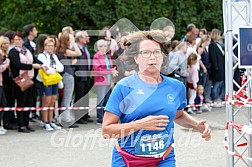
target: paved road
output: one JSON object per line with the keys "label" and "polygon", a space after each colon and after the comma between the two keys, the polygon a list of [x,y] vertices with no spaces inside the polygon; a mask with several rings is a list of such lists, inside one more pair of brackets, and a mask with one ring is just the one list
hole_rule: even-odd
{"label": "paved road", "polygon": [[[114,145],[114,140],[104,140],[101,136],[101,130],[99,126],[94,123],[86,125],[82,125],[77,129],[64,129],[53,132],[47,132],[39,126],[35,124],[36,132],[28,134],[22,134],[15,131],[10,131],[5,135],[0,137],[0,167],[105,167],[110,166],[111,158],[111,151]],[[226,153],[223,147],[222,140],[223,142],[225,119],[225,108],[217,108],[211,112],[194,115],[198,119],[207,119],[212,127],[212,140],[208,142],[203,141],[198,133],[176,126],[175,129],[175,148],[177,163],[177,167],[226,167]],[[239,121],[243,122],[247,119],[245,112],[239,115]],[[96,112],[91,112],[92,119],[95,120]],[[244,167],[243,163],[239,162],[239,167]]]}

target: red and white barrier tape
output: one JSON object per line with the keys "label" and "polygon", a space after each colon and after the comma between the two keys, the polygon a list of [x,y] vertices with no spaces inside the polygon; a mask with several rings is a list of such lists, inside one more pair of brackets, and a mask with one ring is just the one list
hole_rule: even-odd
{"label": "red and white barrier tape", "polygon": [[[247,160],[252,161],[252,158],[245,156],[244,156],[240,154],[229,150],[229,146],[228,141],[229,143],[228,129],[229,125],[233,126],[233,127],[242,132],[244,132],[248,134],[252,135],[252,126],[245,125],[241,125],[235,124],[231,122],[227,122],[226,124],[225,131],[224,141],[223,141],[225,149],[227,150],[228,154]],[[235,146],[237,147],[247,146],[249,144],[246,142],[244,143],[242,143]]]}
{"label": "red and white barrier tape", "polygon": [[235,124],[231,122],[227,123],[232,126],[241,132],[244,132],[248,134],[252,135],[252,126],[245,125],[241,125]]}
{"label": "red and white barrier tape", "polygon": [[36,111],[41,110],[77,110],[92,109],[102,109],[105,107],[0,107],[0,111],[29,111],[33,110],[31,111],[38,110]]}
{"label": "red and white barrier tape", "polygon": [[[41,110],[76,110],[93,109],[102,109],[105,107],[93,107],[89,106],[91,107],[0,107],[0,111],[27,111],[34,110],[32,111],[38,110],[36,111]],[[219,102],[217,103],[205,103],[201,104],[189,105],[185,106],[188,108],[199,107],[206,105],[210,106],[214,106],[216,104],[224,104],[227,102]]]}
{"label": "red and white barrier tape", "polygon": [[215,106],[217,103],[217,105],[220,104],[224,105],[227,103],[224,101],[222,102],[208,103],[199,104],[195,104],[187,105],[186,108],[200,107],[207,105],[210,106]]}
{"label": "red and white barrier tape", "polygon": [[247,96],[245,96],[243,92],[237,92],[239,93],[235,93],[233,96],[237,99],[239,100],[235,100],[231,101],[231,104],[238,106],[251,107],[252,107],[252,98],[247,98]]}
{"label": "red and white barrier tape", "polygon": [[[235,105],[239,106],[252,107],[252,98],[250,98],[246,99],[240,96],[238,95],[240,94],[234,94],[234,97],[240,100],[233,100],[228,97],[228,95],[226,95],[226,101],[224,102],[208,103],[198,104],[188,105],[186,106],[187,108],[200,107],[207,105],[210,106],[214,106],[220,104],[225,105],[223,104],[227,104],[226,103]],[[93,109],[101,109],[105,107],[0,107],[0,111],[22,111],[39,110],[49,110],[47,109],[54,110],[76,110]]]}
{"label": "red and white barrier tape", "polygon": [[[0,111],[31,111],[31,110],[33,111],[38,110],[36,111],[43,110],[76,110],[93,109],[102,109],[105,107],[0,107]],[[195,107],[200,107],[206,105],[212,106],[214,104],[210,103],[203,103],[205,104],[193,105],[187,105],[186,107],[190,108]],[[220,102],[220,104],[225,104],[225,102]]]}
{"label": "red and white barrier tape", "polygon": [[228,95],[226,95],[225,99],[226,97],[225,101],[220,102],[210,103],[196,104],[191,104],[186,106],[186,108],[201,107],[207,105],[213,107],[211,106],[221,105],[225,105],[226,103],[231,104],[232,100],[228,98]]}

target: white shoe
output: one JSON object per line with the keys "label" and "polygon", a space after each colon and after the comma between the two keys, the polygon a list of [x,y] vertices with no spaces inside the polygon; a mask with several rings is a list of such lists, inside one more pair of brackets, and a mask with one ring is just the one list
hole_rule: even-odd
{"label": "white shoe", "polygon": [[215,102],[212,107],[216,108],[220,108],[223,107],[223,104]]}
{"label": "white shoe", "polygon": [[40,127],[44,127],[45,125],[45,124],[41,119],[38,123],[38,124]]}
{"label": "white shoe", "polygon": [[56,125],[55,123],[51,122],[50,125],[53,129],[58,130],[62,129],[61,128],[61,127]]}
{"label": "white shoe", "polygon": [[53,131],[54,129],[49,125],[51,124],[45,123],[44,127],[46,130],[47,131]]}
{"label": "white shoe", "polygon": [[196,110],[195,113],[198,114],[202,113],[202,110]]}
{"label": "white shoe", "polygon": [[0,131],[2,131],[6,133],[8,131],[1,126],[0,129]]}
{"label": "white shoe", "polygon": [[192,109],[193,108],[188,108],[187,113],[190,114],[195,114]]}
{"label": "white shoe", "polygon": [[7,133],[1,130],[0,131],[0,135],[3,135]]}

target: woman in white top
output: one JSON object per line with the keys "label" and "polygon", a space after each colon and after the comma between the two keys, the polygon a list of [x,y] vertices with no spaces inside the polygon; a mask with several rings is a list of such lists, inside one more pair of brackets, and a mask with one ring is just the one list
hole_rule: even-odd
{"label": "woman in white top", "polygon": [[[57,57],[54,53],[55,49],[55,40],[51,38],[47,38],[44,43],[44,52],[39,54],[38,56],[38,60],[40,60],[43,64],[42,66],[44,71],[48,74],[54,74],[57,72],[62,72],[64,68],[64,67]],[[57,84],[46,86],[43,84],[39,74],[38,73],[37,78],[37,79],[40,83],[40,92],[42,96],[42,107],[54,107],[54,104],[56,100],[58,92],[58,84]],[[54,123],[52,122],[53,120],[53,112],[52,108],[47,110],[43,110],[42,113],[42,120],[43,120],[45,124],[45,128],[47,131],[51,131],[55,129],[62,129]]]}

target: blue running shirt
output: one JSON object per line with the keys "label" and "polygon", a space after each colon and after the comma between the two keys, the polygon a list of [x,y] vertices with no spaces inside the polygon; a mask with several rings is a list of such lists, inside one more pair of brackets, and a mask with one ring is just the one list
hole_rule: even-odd
{"label": "blue running shirt", "polygon": [[[187,103],[186,98],[186,89],[182,82],[162,75],[163,81],[158,84],[150,84],[143,81],[139,78],[137,73],[134,74],[119,81],[114,88],[105,108],[105,112],[110,112],[120,117],[120,123],[126,123],[141,119],[148,116],[167,115],[169,120],[168,127],[163,131],[139,130],[130,135],[123,138],[119,138],[118,142],[121,148],[135,155],[147,156],[157,156],[168,148],[174,141],[173,137],[174,121],[177,111],[185,108]],[[125,165],[121,156],[114,147],[112,158],[112,166],[117,167],[124,167]],[[172,150],[165,160],[161,162],[159,166],[175,166],[175,161],[174,150]]]}

